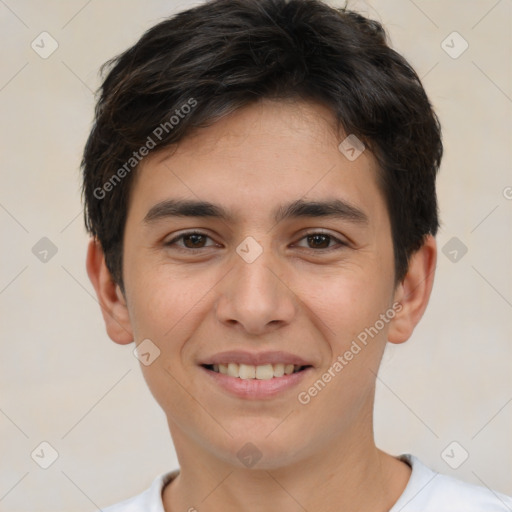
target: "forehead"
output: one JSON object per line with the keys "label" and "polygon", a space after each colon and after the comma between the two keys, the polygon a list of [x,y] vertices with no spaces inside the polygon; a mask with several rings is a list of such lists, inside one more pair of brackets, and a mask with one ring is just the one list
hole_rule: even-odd
{"label": "forehead", "polygon": [[340,200],[370,217],[379,213],[379,209],[385,208],[383,198],[377,184],[377,168],[373,156],[366,150],[353,162],[338,147],[347,135],[337,131],[333,114],[326,107],[312,103],[260,101],[221,119],[207,127],[199,129],[176,145],[149,155],[141,164],[134,178],[131,206],[138,210],[138,216],[146,217],[150,209],[170,199],[186,199],[223,205],[223,213],[229,213],[229,220],[242,222],[246,216],[274,219],[283,213],[282,205],[289,205],[296,200],[309,201]]}

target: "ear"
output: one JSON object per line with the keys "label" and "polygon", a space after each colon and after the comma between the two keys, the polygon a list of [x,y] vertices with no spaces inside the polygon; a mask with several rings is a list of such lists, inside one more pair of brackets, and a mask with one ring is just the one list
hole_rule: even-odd
{"label": "ear", "polygon": [[134,340],[126,301],[120,287],[114,281],[106,265],[103,251],[99,242],[95,239],[91,239],[88,248],[86,264],[87,271],[92,284],[95,289],[102,312],[108,335],[115,342],[121,344],[126,344],[130,343]]}
{"label": "ear", "polygon": [[434,236],[428,235],[421,248],[411,256],[407,273],[403,280],[398,285],[395,291],[394,300],[402,305],[402,309],[399,310],[391,322],[388,334],[388,341],[397,344],[407,341],[410,337],[414,329],[422,317],[427,306],[433,286],[437,257],[437,246]]}

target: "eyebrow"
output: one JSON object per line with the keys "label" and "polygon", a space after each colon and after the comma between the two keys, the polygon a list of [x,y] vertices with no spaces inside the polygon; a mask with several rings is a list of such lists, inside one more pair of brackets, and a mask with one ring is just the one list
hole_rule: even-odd
{"label": "eyebrow", "polygon": [[[367,215],[360,209],[340,199],[336,199],[321,201],[304,201],[299,199],[285,205],[281,205],[274,211],[273,216],[276,223],[288,219],[306,217],[324,217],[335,218],[361,224],[368,224],[369,220]],[[175,217],[188,217],[215,218],[228,222],[233,221],[233,215],[221,206],[205,201],[170,199],[158,203],[149,209],[144,219],[144,223],[151,223],[158,220]]]}

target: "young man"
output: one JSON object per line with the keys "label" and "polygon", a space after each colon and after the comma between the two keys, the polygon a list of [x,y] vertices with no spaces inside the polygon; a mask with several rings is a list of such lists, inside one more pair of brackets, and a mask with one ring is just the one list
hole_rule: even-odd
{"label": "young man", "polygon": [[351,11],[331,8],[317,0],[215,0],[178,14],[150,29],[135,45],[113,61],[101,89],[94,126],[85,149],[83,163],[87,229],[92,235],[86,266],[98,296],[110,338],[121,345],[135,342],[149,388],[165,413],[181,468],[158,477],[148,491],[106,510],[110,511],[318,511],[427,512],[512,510],[512,498],[435,473],[410,454],[395,457],[375,447],[372,416],[376,377],[386,343],[405,343],[427,307],[434,277],[438,221],[435,178],[443,154],[439,124],[418,78],[406,61],[387,46],[382,26]]}

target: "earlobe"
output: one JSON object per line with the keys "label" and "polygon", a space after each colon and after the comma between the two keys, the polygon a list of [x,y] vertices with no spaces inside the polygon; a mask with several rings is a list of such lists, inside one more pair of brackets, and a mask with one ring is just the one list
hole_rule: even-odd
{"label": "earlobe", "polygon": [[91,239],[89,243],[87,255],[86,266],[88,274],[97,296],[105,323],[107,332],[110,338],[115,342],[121,344],[128,344],[134,340],[127,306],[125,298],[119,286],[114,281],[106,265],[103,251],[99,242],[95,239]]}
{"label": "earlobe", "polygon": [[407,341],[410,337],[414,329],[422,317],[427,306],[433,286],[437,257],[437,248],[435,238],[428,234],[422,247],[410,257],[408,272],[402,281],[397,287],[394,300],[403,306],[390,323],[388,334],[388,341],[397,344]]}

